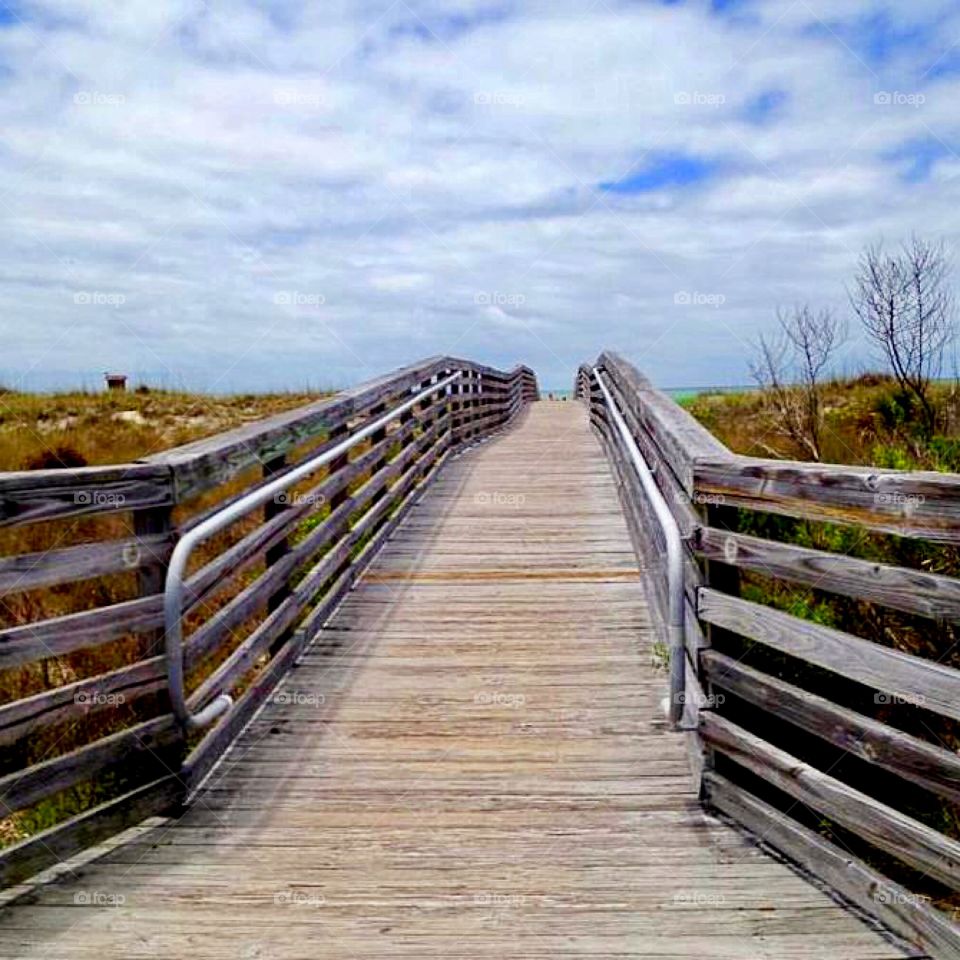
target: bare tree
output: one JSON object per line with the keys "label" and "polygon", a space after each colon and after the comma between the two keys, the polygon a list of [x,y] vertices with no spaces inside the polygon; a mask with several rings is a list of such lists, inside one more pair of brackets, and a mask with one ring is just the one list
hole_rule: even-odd
{"label": "bare tree", "polygon": [[780,431],[817,461],[822,459],[821,435],[823,418],[821,381],[832,357],[845,338],[845,325],[828,309],[815,312],[806,304],[789,311],[778,310],[779,333],[773,339],[761,336],[758,343],[756,360],[751,363],[751,371],[755,379],[773,401]]}
{"label": "bare tree", "polygon": [[945,350],[955,336],[955,303],[949,284],[949,259],[944,245],[913,237],[897,254],[886,254],[880,245],[869,246],[861,256],[854,288],[850,295],[852,305],[868,336],[880,346],[893,374],[904,393],[913,397],[920,407],[925,432],[929,435],[935,428],[936,412],[930,393],[930,384],[941,374]]}

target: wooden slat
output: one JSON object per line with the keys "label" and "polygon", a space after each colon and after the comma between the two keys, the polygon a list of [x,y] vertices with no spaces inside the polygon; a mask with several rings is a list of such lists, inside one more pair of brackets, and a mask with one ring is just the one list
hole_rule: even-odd
{"label": "wooden slat", "polygon": [[123,706],[129,706],[142,697],[166,688],[166,673],[164,659],[158,656],[129,665],[104,674],[67,684],[0,706],[0,746],[9,745],[48,726],[116,707],[118,697],[122,697]]}
{"label": "wooden slat", "polygon": [[444,358],[433,358],[394,372],[305,407],[294,410],[152,456],[145,462],[169,465],[175,471],[178,501],[183,502],[203,491],[219,485],[247,467],[272,460],[314,437],[328,432],[332,428],[419,383],[428,376],[442,372],[448,366]]}
{"label": "wooden slat", "polygon": [[859,525],[875,531],[948,543],[960,542],[960,475],[933,472],[881,470],[877,468],[738,457],[700,458],[695,465],[695,487],[699,495],[718,498],[727,505],[809,519]]}
{"label": "wooden slat", "polygon": [[119,512],[173,504],[173,487],[169,470],[161,465],[129,464],[117,466],[72,468],[0,473],[0,527],[93,514]]}
{"label": "wooden slat", "polygon": [[0,850],[0,887],[12,886],[50,866],[60,863],[74,854],[150,817],[164,814],[177,806],[183,793],[182,783],[174,776],[167,776],[109,802],[100,805],[18,843]]}
{"label": "wooden slat", "polygon": [[881,849],[953,889],[960,887],[960,843],[949,838],[811,766],[715,713],[706,712],[701,715],[701,731],[705,742],[754,774]]}
{"label": "wooden slat", "polygon": [[178,741],[182,736],[171,716],[164,716],[141,723],[70,752],[0,778],[0,809],[6,815],[30,806],[44,798],[81,783],[91,780],[109,768],[123,764],[148,762],[153,768],[153,780],[168,772],[167,763],[159,752]]}
{"label": "wooden slat", "polygon": [[701,529],[697,541],[698,550],[705,558],[716,560],[773,577],[812,586],[825,591],[868,601],[909,613],[950,621],[960,620],[960,579],[893,566],[722,530]]}
{"label": "wooden slat", "polygon": [[694,494],[694,466],[701,458],[712,457],[720,461],[734,456],[721,442],[671,399],[657,389],[631,364],[616,353],[604,352],[598,360],[597,366],[614,380],[620,390],[621,395],[649,436],[653,438],[663,460],[667,462],[688,495]]}
{"label": "wooden slat", "polygon": [[145,632],[163,627],[162,604],[159,595],[126,601],[104,607],[87,610],[20,626],[0,629],[0,669],[6,669],[52,656],[61,656],[80,649],[97,647],[125,635]]}
{"label": "wooden slat", "polygon": [[824,668],[883,692],[960,720],[960,672],[932,661],[891,649],[841,631],[798,618],[763,605],[726,595],[705,587],[699,594],[699,613],[703,620]]}
{"label": "wooden slat", "polygon": [[716,686],[831,743],[864,761],[899,775],[912,785],[922,786],[955,803],[960,803],[960,757],[952,753],[781,680],[763,673],[716,651],[706,650],[700,655],[705,679]]}
{"label": "wooden slat", "polygon": [[222,641],[265,605],[267,598],[280,588],[298,567],[325,546],[352,514],[368,505],[386,486],[392,479],[396,478],[433,438],[444,423],[439,421],[412,444],[403,450],[399,456],[367,481],[356,491],[341,503],[313,530],[259,577],[239,592],[211,618],[201,625],[188,639],[186,647],[186,660],[188,665],[194,665],[213,653],[220,645]]}
{"label": "wooden slat", "polygon": [[[783,864],[746,843],[741,833],[702,811],[687,770],[686,739],[666,729],[661,708],[665,678],[650,666],[651,630],[636,563],[609,471],[580,405],[557,402],[530,407],[497,441],[459,452],[446,431],[434,446],[439,455],[454,452],[424,498],[412,497],[404,523],[389,515],[343,577],[375,552],[369,572],[346,591],[335,614],[315,613],[323,625],[276,696],[254,689],[203,742],[187,768],[191,785],[210,772],[186,815],[132,844],[114,848],[76,880],[48,886],[0,917],[0,951],[20,960],[57,956],[94,960],[104,956],[234,958],[252,948],[275,960],[293,960],[318,943],[329,960],[490,956],[626,958],[635,955],[739,960],[841,957],[845,960],[892,960],[905,954]],[[76,891],[123,891],[126,902],[108,910],[78,908]],[[323,896],[316,910],[290,902],[289,892]],[[290,661],[298,648],[289,639],[279,653]],[[376,506],[400,495],[402,477]],[[426,467],[422,457],[409,466],[412,475]]]}
{"label": "wooden slat", "polygon": [[721,776],[709,771],[705,776],[707,798],[715,807],[752,831],[765,843],[780,851],[822,880],[859,907],[876,916],[890,928],[920,949],[945,960],[960,956],[960,929],[924,898],[911,893],[861,861],[757,798],[748,794]]}
{"label": "wooden slat", "polygon": [[0,557],[0,595],[30,590],[53,585],[69,583],[118,573],[134,571],[146,566],[165,563],[173,549],[170,536],[153,534],[101,542],[87,543],[44,551]]}

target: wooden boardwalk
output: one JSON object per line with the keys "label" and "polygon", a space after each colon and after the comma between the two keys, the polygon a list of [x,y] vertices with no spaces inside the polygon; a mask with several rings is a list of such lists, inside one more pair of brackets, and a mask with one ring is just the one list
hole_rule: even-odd
{"label": "wooden boardwalk", "polygon": [[643,592],[610,470],[579,403],[533,404],[516,428],[450,463],[304,658],[214,772],[196,803],[181,819],[157,825],[0,913],[0,956],[7,958],[188,958],[202,960],[425,957],[766,958],[893,958],[907,955],[865,923],[698,805],[682,736],[666,731],[660,706],[666,676],[654,668]]}

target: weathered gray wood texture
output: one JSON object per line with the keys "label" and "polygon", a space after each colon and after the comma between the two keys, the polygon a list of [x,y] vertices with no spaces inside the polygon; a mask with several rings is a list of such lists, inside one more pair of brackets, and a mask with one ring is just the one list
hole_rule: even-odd
{"label": "weathered gray wood texture", "polygon": [[[734,455],[622,358],[605,352],[597,362],[613,398],[676,519],[689,550],[686,563],[688,692],[684,718],[692,767],[708,800],[755,830],[760,823],[773,830],[772,844],[821,876],[854,901],[937,957],[957,957],[958,928],[923,899],[883,879],[898,903],[864,896],[867,879],[880,874],[863,863],[838,871],[837,854],[739,785],[712,772],[718,753],[782,790],[786,795],[864,837],[870,844],[949,886],[960,886],[957,842],[808,764],[763,737],[776,736],[760,728],[745,730],[724,718],[724,704],[731,696],[816,737],[828,744],[903,779],[905,789],[927,788],[931,804],[960,801],[960,763],[953,752],[746,665],[710,647],[740,636],[874,689],[883,702],[901,702],[960,720],[960,673],[945,666],[738,597],[741,570],[941,621],[960,620],[960,581],[950,577],[876,563],[737,533],[737,508],[859,525],[874,531],[955,543],[960,539],[959,476],[765,460]],[[620,436],[616,433],[590,364],[579,370],[575,385],[609,458],[645,582],[653,621],[662,642],[666,643],[667,588],[663,540]]]}
{"label": "weathered gray wood texture", "polygon": [[[666,677],[652,665],[654,633],[614,482],[579,404],[548,402],[532,405],[514,429],[449,461],[332,617],[325,611],[294,640],[299,663],[273,692],[251,687],[250,702],[262,706],[219,766],[214,767],[189,810],[0,913],[0,958],[263,960],[516,957],[660,958],[711,960],[830,958],[888,960],[909,955],[741,833],[703,810],[689,772],[683,737],[666,730],[660,705]],[[225,740],[190,768],[194,782],[203,777]]]}
{"label": "weathered gray wood texture", "polygon": [[[197,784],[295,658],[306,638],[303,624],[313,630],[321,626],[440,466],[467,440],[481,439],[506,425],[538,394],[534,375],[525,367],[508,374],[452,358],[434,358],[302,409],[159,455],[144,464],[0,476],[0,523],[32,523],[84,514],[132,510],[136,536],[95,544],[63,544],[48,552],[0,558],[0,595],[126,572],[137,573],[139,598],[0,630],[0,668],[15,668],[34,661],[76,653],[141,633],[146,639],[141,659],[102,675],[79,680],[0,707],[0,744],[10,748],[49,725],[79,720],[122,704],[127,709],[165,689],[165,664],[160,653],[164,572],[176,535],[223,506],[224,501],[187,514],[174,529],[170,511],[260,461],[266,468],[251,490],[458,370],[470,403],[456,415],[463,439],[453,432],[453,397],[442,387],[345,458],[336,470],[318,473],[311,488],[278,509],[264,510],[261,522],[190,574],[185,612],[195,624],[184,646],[194,706],[221,692],[241,693],[232,715],[186,753],[186,744],[168,714],[151,718],[33,766],[0,777],[0,802],[8,815],[62,791],[136,764],[140,779],[175,774],[181,795]],[[0,851],[0,877],[11,883],[61,858],[77,844],[91,842],[169,803],[170,785],[165,781],[154,791],[140,789],[33,839]],[[315,437],[313,449],[300,445]]]}

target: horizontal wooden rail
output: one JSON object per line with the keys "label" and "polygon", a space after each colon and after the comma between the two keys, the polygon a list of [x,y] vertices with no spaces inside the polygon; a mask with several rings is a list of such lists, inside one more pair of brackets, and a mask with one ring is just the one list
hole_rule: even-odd
{"label": "horizontal wooden rail", "polygon": [[716,688],[729,692],[771,714],[831,743],[867,763],[897,774],[908,784],[920,785],[956,803],[960,803],[960,756],[830,701],[823,697],[752,668],[739,661],[712,650],[703,650],[701,661],[705,681]]}
{"label": "horizontal wooden rail", "polygon": [[706,588],[700,591],[699,613],[702,620],[776,649],[887,694],[892,700],[898,698],[960,720],[960,672],[924,658],[881,646],[868,640],[758,604]]}
{"label": "horizontal wooden rail", "polygon": [[[144,818],[170,809],[188,798],[318,630],[450,454],[507,426],[538,395],[535,375],[526,366],[507,372],[452,357],[435,357],[298,409],[126,465],[0,474],[0,526],[38,527],[82,517],[109,523],[109,534],[89,542],[71,542],[72,527],[40,541],[56,546],[0,558],[0,594],[32,596],[34,591],[89,582],[102,604],[0,628],[0,668],[8,678],[33,669],[54,678],[47,688],[0,704],[0,742],[8,763],[0,768],[0,810],[8,816],[111,774],[118,794],[0,852],[0,882],[12,884]],[[369,425],[362,443],[289,489],[205,544],[185,584],[186,641],[183,645],[190,704],[224,692],[235,698],[235,708],[197,742],[188,741],[170,713],[165,663],[155,639],[163,633],[162,576],[177,540],[207,518]],[[381,426],[378,418],[399,406],[403,410]],[[124,596],[114,582],[135,586],[136,594]],[[18,765],[11,760],[40,752],[35,760]]]}
{"label": "horizontal wooden rail", "polygon": [[[960,475],[754,458],[733,453],[621,356],[607,352],[578,371],[575,387],[607,452],[645,583],[657,639],[666,643],[666,577],[663,544],[607,410],[594,370],[599,370],[684,536],[688,690],[684,724],[699,729],[687,735],[691,765],[705,800],[751,829],[921,950],[941,959],[960,957],[960,929],[933,902],[948,889],[960,889],[960,839],[930,825],[954,822],[960,799],[960,759],[950,740],[950,724],[960,719],[960,671],[929,656],[927,647],[906,653],[894,631],[905,616],[945,626],[960,623],[960,579],[942,573],[878,562],[739,530],[745,516],[772,515],[817,524],[825,522],[855,527],[862,538],[894,536],[945,544],[960,544]],[[843,630],[794,613],[805,603],[790,604],[793,589],[808,602],[858,604],[877,612],[864,616],[885,625],[888,610],[896,617],[886,629],[888,644],[858,633],[857,623]],[[818,836],[797,819],[807,808],[859,837],[883,870]],[[752,598],[779,596],[791,612],[743,596],[747,584]],[[903,865],[893,880],[884,875],[892,858]],[[952,640],[946,637],[938,655],[951,656]],[[902,791],[880,789],[898,777]],[[922,823],[915,812],[923,804],[929,815]],[[781,520],[760,530],[791,528]],[[855,761],[837,765],[838,751]],[[771,794],[756,795],[761,782]]]}

